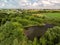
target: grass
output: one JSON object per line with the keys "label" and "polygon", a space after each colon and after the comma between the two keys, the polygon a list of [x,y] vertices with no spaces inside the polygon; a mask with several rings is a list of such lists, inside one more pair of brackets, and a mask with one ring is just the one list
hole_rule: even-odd
{"label": "grass", "polygon": [[46,15],[51,18],[60,18],[60,13],[45,13],[42,15]]}

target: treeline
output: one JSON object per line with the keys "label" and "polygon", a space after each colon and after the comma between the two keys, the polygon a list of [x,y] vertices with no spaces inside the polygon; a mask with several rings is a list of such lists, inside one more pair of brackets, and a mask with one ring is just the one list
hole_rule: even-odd
{"label": "treeline", "polygon": [[12,12],[17,13],[15,12],[20,13],[24,12],[29,13],[60,13],[60,9],[40,9],[40,10],[28,9],[29,10],[23,9],[24,10],[20,9],[2,9],[4,10],[0,10],[0,14],[2,12],[7,12],[8,11],[10,13],[14,13]]}
{"label": "treeline", "polygon": [[44,13],[60,13],[60,10],[41,10],[43,11],[39,11],[37,12]]}

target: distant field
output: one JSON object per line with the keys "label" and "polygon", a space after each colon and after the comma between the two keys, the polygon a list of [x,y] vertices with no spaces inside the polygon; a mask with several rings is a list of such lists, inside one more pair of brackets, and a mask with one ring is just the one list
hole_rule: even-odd
{"label": "distant field", "polygon": [[45,13],[42,15],[46,15],[51,18],[60,18],[60,13]]}
{"label": "distant field", "polygon": [[40,13],[42,14],[39,13],[35,14],[31,14],[34,15],[40,16],[45,15],[49,18],[60,18],[60,13]]}

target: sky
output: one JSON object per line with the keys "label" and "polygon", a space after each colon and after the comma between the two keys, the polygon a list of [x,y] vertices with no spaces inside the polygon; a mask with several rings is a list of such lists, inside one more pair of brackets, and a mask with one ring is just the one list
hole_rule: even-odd
{"label": "sky", "polygon": [[13,9],[16,8],[22,9],[20,8],[25,9],[60,9],[60,0],[0,0],[0,8],[3,8],[1,9],[6,8],[6,9],[13,8]]}

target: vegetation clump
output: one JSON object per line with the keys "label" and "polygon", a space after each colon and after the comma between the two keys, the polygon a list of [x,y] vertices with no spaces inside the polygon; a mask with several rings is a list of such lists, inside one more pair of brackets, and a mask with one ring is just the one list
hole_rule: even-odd
{"label": "vegetation clump", "polygon": [[[0,10],[0,45],[60,45],[60,13],[50,13],[52,12],[48,13],[40,13],[44,11],[39,12],[41,11],[36,11],[32,10],[34,12],[30,12],[32,11],[30,10]],[[36,16],[37,15],[36,14],[40,15],[40,14],[44,16],[37,16]],[[32,14],[35,14],[35,17],[34,15]],[[32,40],[34,41],[31,41]]]}

